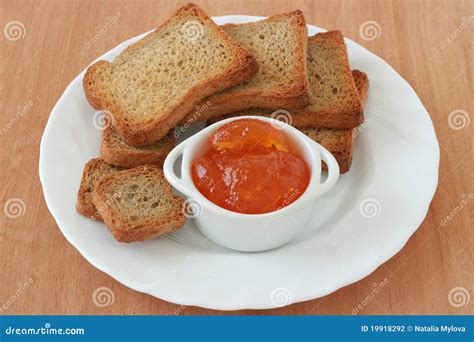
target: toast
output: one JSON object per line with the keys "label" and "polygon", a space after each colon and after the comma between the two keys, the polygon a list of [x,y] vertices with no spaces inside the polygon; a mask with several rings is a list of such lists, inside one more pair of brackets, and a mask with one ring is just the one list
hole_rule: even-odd
{"label": "toast", "polygon": [[175,137],[172,129],[165,137],[154,143],[140,147],[136,147],[126,144],[121,137],[113,127],[109,126],[103,130],[102,137],[101,147],[100,151],[101,157],[106,163],[125,168],[131,168],[143,165],[153,165],[162,166],[167,155],[175,146]]}
{"label": "toast", "polygon": [[307,126],[312,127],[345,128],[354,128],[363,122],[363,107],[350,69],[347,50],[343,37],[340,31],[336,30],[318,34],[309,38],[308,47],[308,72],[310,79],[311,104],[304,110],[294,114],[295,117],[308,117],[304,120]]}
{"label": "toast", "polygon": [[[308,73],[310,88],[310,104],[303,109],[289,112],[293,127],[302,128],[310,127],[315,128],[339,128],[343,129],[354,128],[363,122],[363,107],[349,65],[346,45],[340,31],[331,31],[320,33],[308,38]],[[282,111],[272,112],[264,109],[254,108],[234,113],[234,116],[257,115],[269,117]]]}
{"label": "toast", "polygon": [[204,111],[195,110],[189,114],[181,121],[180,125],[189,124],[198,120],[206,120],[213,117],[254,107],[261,108],[275,109],[284,108],[288,110],[302,108],[309,104],[309,87],[306,64],[307,44],[307,30],[303,13],[299,10],[274,16],[267,19],[255,22],[242,24],[228,24],[221,26],[232,38],[243,45],[256,59],[259,65],[259,70],[257,74],[243,83],[213,95],[203,100],[196,108],[206,107]]}
{"label": "toast", "polygon": [[174,195],[160,168],[150,165],[147,165],[103,176],[96,185],[92,196],[93,202],[115,239],[121,242],[131,242],[148,240],[181,227],[185,222],[183,207],[185,203],[181,197]]}
{"label": "toast", "polygon": [[[344,173],[348,172],[351,166],[352,160],[354,140],[354,129],[317,128],[305,127],[307,128],[298,128],[304,133],[314,140],[322,145],[332,153],[338,162],[340,169],[340,173]],[[368,94],[369,80],[366,74],[358,70],[353,70],[352,73],[362,105],[364,105]],[[209,124],[231,117],[240,116],[235,113],[210,120],[209,119]],[[256,115],[252,113],[246,115]],[[293,119],[292,125],[294,125],[294,121]]]}
{"label": "toast", "polygon": [[[299,130],[305,134],[313,140],[325,147],[335,158],[338,162],[341,174],[346,173],[350,170],[352,162],[354,139],[353,129],[310,128],[302,128]],[[322,167],[326,170],[326,164]]]}
{"label": "toast", "polygon": [[361,102],[362,106],[364,106],[368,95],[369,81],[367,74],[359,70],[355,69],[353,71],[352,69],[352,74]]}
{"label": "toast", "polygon": [[78,194],[76,208],[80,214],[94,220],[103,221],[101,217],[92,202],[92,193],[99,179],[103,176],[112,173],[120,171],[122,169],[109,165],[100,158],[93,158],[85,166],[83,172]]}
{"label": "toast", "polygon": [[[310,115],[300,115],[300,112],[290,116],[291,123],[294,127],[301,128],[323,128],[327,125],[327,121],[322,117],[318,118],[324,123],[319,123],[317,117]],[[369,82],[367,75],[361,71],[357,70],[352,70],[352,75],[358,94],[359,100],[361,101],[361,105],[364,106],[365,101],[367,97],[368,92]],[[335,124],[335,128],[339,128],[342,124]],[[270,114],[265,116],[271,116]]]}
{"label": "toast", "polygon": [[[311,128],[300,128],[300,130],[312,139],[322,145],[332,153],[339,165],[341,174],[347,173],[350,169],[352,163],[353,149],[355,137],[354,129]],[[352,73],[357,90],[363,106],[366,101],[368,93],[369,81],[367,75],[361,71],[354,69]],[[327,168],[325,164],[323,168]]]}
{"label": "toast", "polygon": [[254,57],[243,47],[235,41],[209,18],[206,13],[194,4],[189,4],[181,8],[158,28],[127,48],[111,62],[101,60],[89,67],[83,79],[83,85],[86,98],[95,109],[109,111],[113,118],[113,124],[126,143],[135,146],[141,146],[153,143],[159,140],[202,100],[208,96],[232,86],[238,84],[254,75],[258,70],[258,65]]}
{"label": "toast", "polygon": [[[356,69],[351,71],[354,83],[356,87],[357,93],[362,106],[363,106],[366,100],[368,92],[369,82],[367,75],[363,72]],[[240,116],[259,116],[272,117],[272,114],[267,111],[259,109],[248,109],[250,110],[241,111],[217,117],[208,120],[208,125],[228,118]],[[288,121],[291,121],[291,125],[297,128],[317,128],[321,125],[314,123],[314,119],[307,116],[302,116],[298,113],[293,115],[289,114]]]}

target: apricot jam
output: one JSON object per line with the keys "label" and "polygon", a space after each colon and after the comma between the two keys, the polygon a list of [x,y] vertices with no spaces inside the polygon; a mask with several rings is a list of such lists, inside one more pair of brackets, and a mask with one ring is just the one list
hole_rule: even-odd
{"label": "apricot jam", "polygon": [[307,164],[298,154],[284,133],[269,123],[255,119],[240,119],[221,126],[216,132],[209,137],[209,147],[202,155],[193,160],[192,167],[192,177],[195,185],[202,194],[212,202],[221,207],[235,212],[249,214],[259,214],[275,211],[290,204],[302,195],[308,185],[310,177],[310,172]]}

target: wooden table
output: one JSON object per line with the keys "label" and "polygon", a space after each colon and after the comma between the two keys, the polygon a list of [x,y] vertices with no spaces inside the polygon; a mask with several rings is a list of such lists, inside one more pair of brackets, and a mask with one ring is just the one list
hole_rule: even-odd
{"label": "wooden table", "polygon": [[[3,211],[0,216],[0,247],[1,257],[0,314],[222,314],[202,308],[175,305],[129,289],[93,267],[65,240],[45,204],[38,176],[38,157],[40,140],[51,109],[71,80],[94,59],[123,41],[156,26],[184,2],[148,0],[126,2],[118,0],[50,0],[36,1],[1,0],[1,23],[4,33],[1,39],[1,84],[0,183],[2,208],[11,199],[20,198],[26,205],[18,218],[9,218]],[[474,200],[458,209],[464,199],[474,196],[473,160],[474,124],[461,123],[461,129],[453,129],[448,121],[450,113],[474,120],[473,74],[474,8],[471,0],[417,1],[248,1],[242,0],[220,1],[196,1],[211,15],[244,14],[266,16],[295,9],[303,9],[307,22],[329,29],[338,28],[349,38],[358,42],[386,60],[412,85],[431,115],[441,147],[440,175],[438,189],[424,223],[400,252],[369,276],[326,297],[273,310],[229,312],[225,314],[351,314],[361,304],[358,314],[474,314],[474,299],[462,306],[451,305],[448,299],[450,291],[464,291],[465,296],[474,294],[473,222],[474,216]],[[92,293],[100,287],[110,288],[114,294],[114,304],[102,308],[93,304]],[[371,40],[359,34],[360,26],[372,20],[379,26],[380,37]],[[19,36],[4,28],[18,20]],[[373,296],[374,283],[383,283],[383,289]],[[446,225],[442,220],[455,212]]]}

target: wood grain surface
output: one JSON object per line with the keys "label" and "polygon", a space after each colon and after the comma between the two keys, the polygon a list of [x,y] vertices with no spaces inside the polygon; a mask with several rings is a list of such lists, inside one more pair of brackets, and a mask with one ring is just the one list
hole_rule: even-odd
{"label": "wood grain surface", "polygon": [[[241,14],[267,16],[298,8],[304,12],[307,22],[328,29],[338,28],[347,37],[366,47],[384,59],[412,85],[430,114],[440,143],[441,159],[438,189],[423,224],[399,253],[366,278],[325,297],[273,310],[222,312],[173,304],[129,289],[93,267],[65,240],[45,204],[38,174],[39,145],[50,111],[66,87],[91,61],[123,41],[156,26],[184,2],[156,0],[122,1],[118,0],[45,0],[41,1],[1,0],[1,52],[0,183],[2,211],[0,215],[0,251],[1,255],[0,314],[162,314],[166,315],[223,314],[275,314],[279,315],[320,314],[474,314],[474,258],[473,237],[474,201],[468,201],[474,196],[473,167],[474,115],[473,79],[474,73],[474,6],[471,0],[417,1],[308,1],[257,1],[253,0],[195,1],[211,15]],[[107,287],[113,292],[114,302],[105,308],[94,305],[92,295],[99,287]],[[362,28],[369,21],[375,22],[378,33],[374,37],[364,36]],[[382,284],[383,288],[375,294],[374,284]]]}

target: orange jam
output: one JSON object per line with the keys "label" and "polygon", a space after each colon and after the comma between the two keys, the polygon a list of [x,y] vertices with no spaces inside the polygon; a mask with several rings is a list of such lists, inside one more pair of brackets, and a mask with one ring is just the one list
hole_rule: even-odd
{"label": "orange jam", "polygon": [[193,160],[192,167],[192,176],[194,183],[200,192],[210,201],[223,208],[236,212],[248,214],[260,214],[278,210],[290,204],[302,195],[308,185],[310,177],[310,172],[307,164],[298,154],[284,133],[270,124],[256,119],[240,119],[221,126],[216,132],[209,137],[209,148],[200,156]]}

